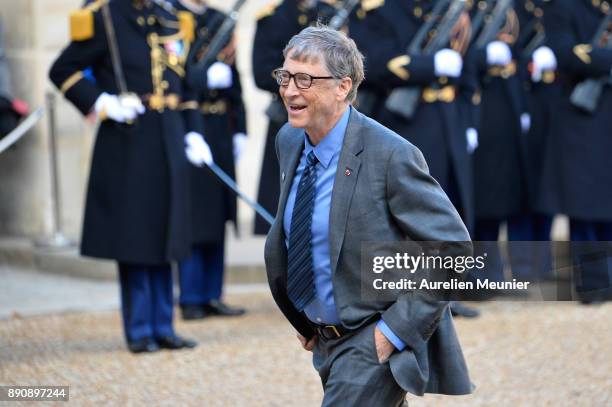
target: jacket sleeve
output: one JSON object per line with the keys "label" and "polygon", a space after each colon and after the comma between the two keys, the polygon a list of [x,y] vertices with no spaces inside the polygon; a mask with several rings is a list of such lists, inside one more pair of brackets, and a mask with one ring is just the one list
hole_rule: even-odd
{"label": "jacket sleeve", "polygon": [[99,65],[101,61],[107,58],[107,42],[102,20],[99,12],[94,12],[94,33],[91,38],[80,41],[73,40],[60,54],[50,68],[49,77],[54,84],[64,95],[83,115],[87,115],[102,91],[94,82],[85,78],[83,72],[86,68]]}
{"label": "jacket sleeve", "polygon": [[246,111],[242,96],[242,89],[240,79],[240,75],[234,63],[232,66],[232,86],[229,90],[228,95],[230,106],[229,116],[230,122],[230,130],[232,134],[241,133],[247,134]]}
{"label": "jacket sleeve", "polygon": [[588,77],[599,77],[609,75],[612,67],[612,49],[608,49],[593,47],[589,44],[590,38],[587,43],[582,43],[575,33],[574,26],[579,23],[574,21],[575,15],[572,11],[569,1],[557,1],[554,7],[549,7],[544,15],[547,33],[547,39],[558,60],[559,68],[571,76],[583,78]]}
{"label": "jacket sleeve", "polygon": [[[440,256],[466,256],[472,254],[472,246],[469,235],[459,215],[439,185],[429,174],[427,166],[421,152],[415,147],[409,144],[402,143],[399,147],[395,148],[390,157],[387,172],[387,199],[390,212],[397,225],[409,239],[418,242],[444,242]],[[412,349],[422,346],[429,338],[435,330],[448,301],[438,297],[439,292],[433,294],[420,291],[406,293],[399,297],[396,302],[382,314],[382,319],[397,336]],[[452,273],[444,272],[445,276],[450,277]]]}
{"label": "jacket sleeve", "polygon": [[199,96],[196,90],[188,86],[187,81],[184,81],[183,98],[180,107],[185,125],[185,132],[195,132],[204,135],[204,126],[199,104]]}

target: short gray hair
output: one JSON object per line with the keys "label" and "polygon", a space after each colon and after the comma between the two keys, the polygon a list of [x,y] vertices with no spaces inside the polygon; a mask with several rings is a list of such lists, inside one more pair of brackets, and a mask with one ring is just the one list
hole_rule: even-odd
{"label": "short gray hair", "polygon": [[350,104],[355,100],[358,87],[364,79],[364,58],[353,40],[347,37],[344,33],[320,24],[319,25],[306,28],[291,38],[283,51],[283,56],[286,58],[290,51],[293,51],[291,58],[297,60],[312,59],[316,60],[322,55],[326,66],[331,76],[337,79],[348,77],[352,80],[352,88],[347,95],[346,99]]}

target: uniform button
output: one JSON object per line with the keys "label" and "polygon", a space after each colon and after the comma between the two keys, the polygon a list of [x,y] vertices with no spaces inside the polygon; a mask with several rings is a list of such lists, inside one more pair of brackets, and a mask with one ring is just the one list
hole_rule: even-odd
{"label": "uniform button", "polygon": [[161,87],[164,89],[168,89],[169,85],[168,81],[164,80],[161,83]]}
{"label": "uniform button", "polygon": [[322,322],[322,319],[320,317],[318,317],[316,318],[317,322],[320,322],[318,323]]}
{"label": "uniform button", "polygon": [[149,16],[147,19],[147,24],[150,25],[154,25],[156,20],[154,16]]}
{"label": "uniform button", "polygon": [[144,26],[145,22],[145,21],[144,17],[140,16],[137,18],[137,22],[140,26]]}

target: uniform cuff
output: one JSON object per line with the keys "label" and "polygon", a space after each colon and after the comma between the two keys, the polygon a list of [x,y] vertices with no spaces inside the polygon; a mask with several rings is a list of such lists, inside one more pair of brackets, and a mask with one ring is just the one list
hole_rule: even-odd
{"label": "uniform cuff", "polygon": [[381,318],[376,325],[383,334],[395,347],[398,351],[402,351],[406,346],[406,345],[389,327]]}

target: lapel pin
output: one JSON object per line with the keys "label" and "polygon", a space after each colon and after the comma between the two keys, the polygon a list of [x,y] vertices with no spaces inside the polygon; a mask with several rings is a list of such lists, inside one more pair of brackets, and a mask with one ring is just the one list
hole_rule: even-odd
{"label": "lapel pin", "polygon": [[351,174],[351,169],[350,169],[347,167],[344,174],[346,175],[344,176],[350,176]]}

